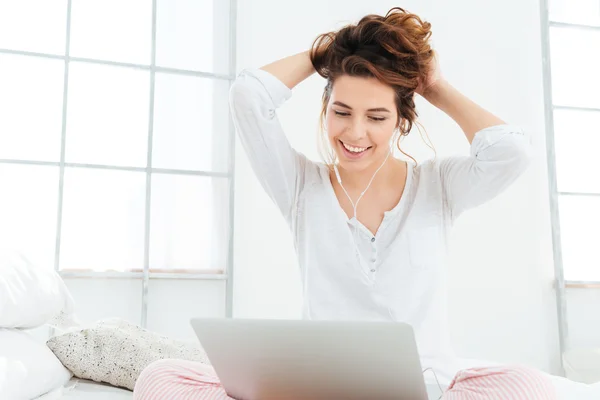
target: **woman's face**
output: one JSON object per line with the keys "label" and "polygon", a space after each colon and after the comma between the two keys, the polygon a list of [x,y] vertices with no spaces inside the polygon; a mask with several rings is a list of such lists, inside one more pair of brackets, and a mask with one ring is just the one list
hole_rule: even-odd
{"label": "woman's face", "polygon": [[390,150],[390,141],[398,122],[398,117],[395,101],[395,93],[393,89],[374,78],[356,77],[344,75],[334,81],[326,113],[326,126],[329,141],[338,158],[340,167],[346,170],[357,172],[379,167],[384,160]]}

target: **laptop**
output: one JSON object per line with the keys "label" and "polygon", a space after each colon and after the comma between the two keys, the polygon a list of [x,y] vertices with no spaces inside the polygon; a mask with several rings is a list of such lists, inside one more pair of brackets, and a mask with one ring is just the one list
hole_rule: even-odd
{"label": "laptop", "polygon": [[229,396],[238,400],[356,400],[374,399],[383,400],[427,400],[427,392],[413,330],[409,324],[394,322],[357,322],[333,321],[236,319],[218,318],[198,318],[191,320],[191,324],[223,386]]}

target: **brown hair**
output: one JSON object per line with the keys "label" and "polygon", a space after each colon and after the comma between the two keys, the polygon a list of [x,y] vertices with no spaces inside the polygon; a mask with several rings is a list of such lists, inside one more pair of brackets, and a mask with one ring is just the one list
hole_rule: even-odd
{"label": "brown hair", "polygon": [[[395,6],[385,16],[367,15],[356,24],[348,25],[336,32],[328,32],[317,37],[311,49],[310,58],[313,66],[319,75],[327,79],[327,83],[323,93],[320,119],[321,131],[325,126],[325,116],[333,85],[338,76],[345,75],[360,77],[373,77],[393,88],[395,92],[395,101],[399,119],[397,128],[400,134],[397,140],[398,149],[404,154],[416,161],[400,148],[400,140],[410,132],[415,122],[419,128],[414,98],[414,94],[419,84],[428,74],[434,54],[429,42],[431,34],[431,24],[421,20],[418,16]],[[326,152],[327,140],[321,135],[325,140],[320,143],[323,157],[332,161],[336,158],[331,150]]]}

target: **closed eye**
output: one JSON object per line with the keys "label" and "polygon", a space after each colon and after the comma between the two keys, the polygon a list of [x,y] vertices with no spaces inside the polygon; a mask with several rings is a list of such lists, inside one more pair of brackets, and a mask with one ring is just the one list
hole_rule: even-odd
{"label": "closed eye", "polygon": [[[350,115],[349,113],[334,110],[335,115],[342,117],[346,117]],[[373,120],[371,121],[380,122],[384,121],[387,119],[384,117],[376,117],[370,116],[369,119]]]}
{"label": "closed eye", "polygon": [[343,112],[342,112],[335,110],[334,111],[335,115],[341,116],[346,117],[344,116],[348,116],[351,114]]}

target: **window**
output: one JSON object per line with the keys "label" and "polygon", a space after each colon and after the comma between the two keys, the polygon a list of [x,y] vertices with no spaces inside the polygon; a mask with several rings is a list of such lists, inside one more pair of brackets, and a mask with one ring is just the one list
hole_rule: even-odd
{"label": "window", "polygon": [[550,160],[555,166],[555,192],[560,231],[560,246],[564,277],[567,282],[600,282],[600,252],[598,248],[600,237],[600,180],[597,175],[600,170],[600,160],[597,155],[600,143],[600,50],[600,0],[569,1],[565,0],[549,0],[549,22],[548,33],[551,100],[550,120],[552,140],[554,144],[554,159]]}
{"label": "window", "polygon": [[[555,23],[551,23],[550,36],[555,149],[556,155],[556,175],[559,200],[559,211],[561,226],[561,241],[565,279],[576,281],[600,281],[600,255],[595,244],[600,237],[600,180],[597,175],[600,165],[596,152],[600,143],[600,78],[598,74],[600,67],[600,52],[591,49],[600,49],[600,27],[594,29]],[[600,11],[596,8],[595,13],[598,19],[595,23],[600,26]],[[586,17],[585,21],[591,22],[594,20]]]}
{"label": "window", "polygon": [[598,176],[600,161],[597,154],[600,144],[600,22],[600,0],[541,0],[541,13],[544,63],[544,79],[550,191],[560,343],[561,356],[571,348],[598,347],[598,320],[591,317],[589,310],[598,308],[598,289],[600,285],[600,180]]}
{"label": "window", "polygon": [[64,276],[117,276],[143,280],[146,294],[150,278],[226,279],[231,268],[233,150],[233,133],[228,110],[228,89],[234,74],[234,2],[215,0],[94,0],[21,0],[0,2],[0,191],[0,241],[13,243],[38,264],[58,269]]}

